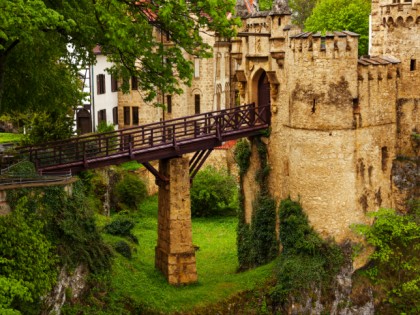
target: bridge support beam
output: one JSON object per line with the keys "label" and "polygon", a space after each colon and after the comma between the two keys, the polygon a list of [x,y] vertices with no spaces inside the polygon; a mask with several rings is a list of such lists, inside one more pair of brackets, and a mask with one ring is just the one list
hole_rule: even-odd
{"label": "bridge support beam", "polygon": [[159,171],[164,177],[169,178],[169,183],[164,184],[159,186],[158,215],[158,242],[155,251],[155,267],[163,273],[170,284],[176,285],[189,284],[197,281],[197,275],[195,251],[192,241],[191,209],[190,192],[189,162],[188,158],[181,157],[168,160],[161,160],[159,163]]}

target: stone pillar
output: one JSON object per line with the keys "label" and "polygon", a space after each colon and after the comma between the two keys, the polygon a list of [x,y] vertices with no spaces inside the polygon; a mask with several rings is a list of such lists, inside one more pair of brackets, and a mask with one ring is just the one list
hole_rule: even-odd
{"label": "stone pillar", "polygon": [[190,194],[189,159],[183,157],[167,160],[161,160],[159,164],[159,171],[164,177],[169,178],[169,183],[160,185],[159,190],[158,213],[158,242],[155,251],[155,267],[161,271],[165,276],[170,284],[177,285],[193,283],[197,281],[197,275],[195,253],[192,241],[191,209]]}

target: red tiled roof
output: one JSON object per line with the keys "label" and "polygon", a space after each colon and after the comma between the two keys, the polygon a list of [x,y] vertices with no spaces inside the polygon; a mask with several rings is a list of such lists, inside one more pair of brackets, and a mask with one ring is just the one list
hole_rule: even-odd
{"label": "red tiled roof", "polygon": [[215,147],[216,150],[226,150],[230,149],[236,145],[237,140],[232,140],[224,142],[221,146]]}

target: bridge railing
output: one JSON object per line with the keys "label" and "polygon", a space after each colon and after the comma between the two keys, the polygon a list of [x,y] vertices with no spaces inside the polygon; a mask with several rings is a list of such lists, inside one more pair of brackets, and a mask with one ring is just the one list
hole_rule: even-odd
{"label": "bridge railing", "polygon": [[28,155],[30,160],[34,162],[38,169],[46,166],[68,164],[79,162],[86,163],[90,160],[99,158],[108,157],[124,154],[131,155],[141,150],[152,150],[171,146],[176,148],[180,143],[195,141],[208,137],[217,137],[221,142],[223,135],[237,132],[257,126],[270,124],[270,106],[264,106],[257,107],[253,103],[250,104],[223,110],[194,115],[160,122],[103,133],[93,134],[69,139],[62,141],[51,142],[36,146],[23,147],[18,150],[21,154]]}

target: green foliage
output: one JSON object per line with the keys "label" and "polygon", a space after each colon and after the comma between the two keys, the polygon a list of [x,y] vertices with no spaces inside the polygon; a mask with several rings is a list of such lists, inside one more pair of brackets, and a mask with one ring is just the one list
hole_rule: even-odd
{"label": "green foliage", "polygon": [[250,165],[251,150],[251,146],[249,142],[245,139],[240,139],[237,143],[235,147],[234,152],[235,160],[239,168],[239,173],[240,175],[244,175],[247,171]]}
{"label": "green foliage", "polygon": [[134,236],[131,232],[135,225],[134,221],[130,218],[119,215],[109,224],[104,227],[104,232],[113,235],[125,237],[129,238],[132,241],[137,244],[138,244],[138,240],[135,235]]}
{"label": "green foliage", "polygon": [[260,195],[255,202],[253,206],[254,211],[252,216],[251,227],[251,234],[255,256],[255,265],[260,265],[265,264],[274,259],[278,255],[279,246],[276,234],[276,207],[275,200],[268,196],[264,196]]}
{"label": "green foliage", "polygon": [[[270,169],[268,164],[266,147],[259,137],[252,138],[252,142],[256,147],[260,162],[260,168],[256,171],[255,178],[256,182],[260,187],[257,197],[253,204],[253,208],[251,224],[245,222],[243,189],[241,185],[240,205],[238,226],[237,233],[237,240],[239,269],[244,270],[268,263],[278,255],[279,247],[276,232],[276,207],[275,200],[269,195],[267,180]],[[251,145],[247,142],[243,142],[244,149],[237,150],[242,153],[242,158],[236,158],[237,162],[247,166],[242,169],[246,169],[249,167],[251,151]]]}
{"label": "green foliage", "polygon": [[125,173],[122,178],[115,186],[115,192],[118,202],[119,207],[122,209],[127,208],[132,210],[136,210],[141,202],[146,198],[147,194],[147,188],[145,183],[137,175],[130,173]]}
{"label": "green foliage", "polygon": [[[136,246],[128,242],[133,252],[131,260],[125,258],[121,255],[115,255],[112,271],[109,275],[110,286],[105,286],[107,279],[99,279],[91,284],[87,297],[81,302],[66,307],[65,315],[99,314],[103,315],[132,314],[226,314],[223,310],[227,310],[229,305],[226,299],[230,297],[234,297],[244,291],[252,290],[272,275],[273,263],[242,273],[237,273],[236,238],[235,230],[237,223],[237,217],[225,217],[193,218],[192,223],[194,241],[200,248],[195,254],[198,268],[199,284],[179,287],[168,284],[165,278],[155,267],[155,254],[157,223],[158,199],[155,195],[146,199],[140,206],[141,211],[128,214],[132,219],[137,222],[132,231],[139,238],[140,244]],[[105,234],[104,239],[113,244],[120,239],[116,236]]]}
{"label": "green foliage", "polygon": [[131,259],[132,257],[131,249],[129,244],[127,242],[123,241],[119,241],[114,244],[114,249],[123,256],[128,259]]}
{"label": "green foliage", "polygon": [[27,208],[44,226],[42,232],[55,247],[60,260],[60,264],[72,268],[80,264],[86,264],[92,272],[99,273],[108,270],[110,266],[111,254],[110,248],[104,243],[96,227],[94,213],[88,208],[81,181],[73,184],[73,190],[70,197],[63,187],[55,186],[41,188],[21,189],[8,192],[8,201],[10,205],[14,205],[18,203],[21,198],[28,198]]}
{"label": "green foliage", "polygon": [[209,166],[198,172],[194,179],[190,192],[191,200],[191,211],[193,217],[204,217],[220,215],[231,215],[236,213],[237,207],[237,184],[235,178],[224,170],[218,170],[213,167]]}
{"label": "green foliage", "polygon": [[266,11],[271,10],[273,1],[269,0],[259,0],[258,2],[259,6],[259,10],[262,11]]}
{"label": "green foliage", "polygon": [[237,237],[238,253],[239,269],[244,270],[265,264],[277,257],[279,249],[279,245],[276,234],[276,207],[274,199],[268,196],[259,195],[253,206],[253,212],[251,224],[247,224],[244,222],[238,224],[238,233]]}
{"label": "green foliage", "polygon": [[[192,66],[190,61],[186,60],[184,52],[201,57],[208,57],[211,53],[211,48],[201,37],[200,30],[204,29],[215,32],[222,37],[230,37],[235,33],[232,26],[239,23],[235,18],[228,18],[228,13],[234,11],[234,2],[229,0],[199,1],[112,1],[70,0],[60,1],[38,0],[3,0],[1,4],[0,29],[0,109],[10,109],[16,106],[22,111],[26,108],[50,108],[74,106],[80,104],[81,96],[77,66],[92,63],[94,59],[93,48],[99,42],[103,53],[117,65],[110,71],[119,76],[127,78],[132,75],[139,78],[139,88],[147,93],[146,100],[150,101],[160,92],[167,94],[180,93],[182,84],[191,82]],[[161,40],[167,33],[176,45],[165,47]],[[68,50],[66,45],[71,45],[72,49]],[[129,90],[126,84],[122,89]]]}
{"label": "green foliage", "polygon": [[27,129],[27,134],[22,141],[24,145],[30,145],[44,143],[47,141],[54,141],[68,138],[72,136],[72,132],[73,118],[65,113],[54,111],[48,112],[35,112],[29,113],[26,117],[25,125]]}
{"label": "green foliage", "polygon": [[10,308],[14,301],[20,301],[24,303],[31,302],[32,298],[28,288],[23,285],[22,282],[11,278],[0,275],[0,314],[9,315],[18,315],[22,313],[15,309]]}
{"label": "green foliage", "polygon": [[371,3],[367,0],[321,0],[317,2],[311,16],[305,21],[305,30],[315,32],[320,31],[325,33],[327,31],[337,31],[348,30],[360,34],[359,43],[359,55],[363,55],[368,53],[369,16],[371,8]]}
{"label": "green foliage", "polygon": [[303,28],[308,17],[311,16],[313,10],[318,0],[289,0],[289,6],[293,13],[292,14],[292,21],[296,24]]}
{"label": "green foliage", "polygon": [[18,163],[13,165],[8,169],[7,175],[13,176],[26,177],[33,177],[38,176],[38,174],[35,167],[33,163],[28,161],[22,161]]}
{"label": "green foliage", "polygon": [[134,160],[135,161],[131,161],[123,163],[119,165],[119,168],[125,171],[134,171],[138,170],[138,169],[143,167],[143,165]]}
{"label": "green foliage", "polygon": [[341,249],[331,241],[326,241],[320,238],[309,224],[307,217],[299,203],[287,199],[282,201],[279,208],[280,226],[280,240],[283,250],[280,256],[276,271],[277,277],[277,284],[272,290],[271,295],[274,300],[280,303],[285,303],[291,294],[298,298],[301,291],[319,285],[323,288],[328,288],[333,278],[338,272],[340,267],[344,260]]}
{"label": "green foliage", "polygon": [[53,247],[51,243],[43,233],[43,223],[36,218],[36,216],[29,211],[28,203],[28,199],[24,197],[19,200],[11,214],[6,216],[0,216],[0,310],[6,309],[8,313],[13,314],[12,310],[24,310],[27,304],[37,300],[49,291],[54,283],[57,275],[56,266],[57,259],[53,252]]}
{"label": "green foliage", "polygon": [[0,133],[0,143],[19,143],[21,140],[23,135],[22,134],[14,133]]}
{"label": "green foliage", "polygon": [[369,277],[386,292],[386,296],[382,302],[386,305],[392,306],[393,312],[408,314],[418,314],[420,310],[420,221],[420,215],[419,208],[415,207],[412,213],[405,215],[397,214],[394,210],[386,209],[381,209],[376,212],[367,214],[375,219],[374,223],[370,226],[366,225],[357,225],[353,228],[365,237],[367,242],[376,248],[371,257],[373,264],[368,268],[366,272]]}
{"label": "green foliage", "polygon": [[112,123],[108,124],[106,121],[102,121],[98,124],[97,129],[97,131],[98,133],[111,132],[115,130],[115,128],[113,124]]}

